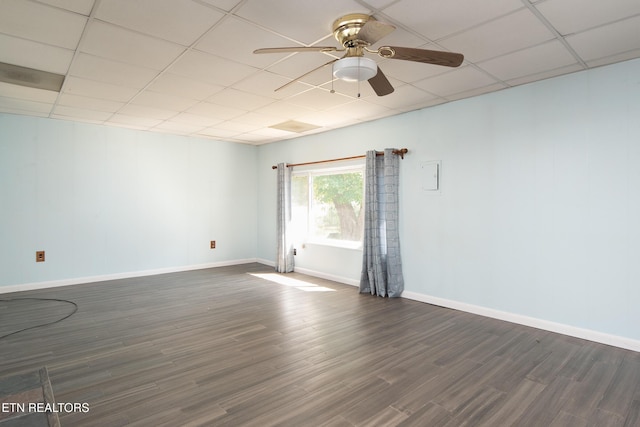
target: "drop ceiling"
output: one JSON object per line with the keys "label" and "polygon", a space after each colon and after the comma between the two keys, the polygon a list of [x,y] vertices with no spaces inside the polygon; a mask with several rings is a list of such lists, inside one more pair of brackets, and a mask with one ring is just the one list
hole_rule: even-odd
{"label": "drop ceiling", "polygon": [[[334,129],[499,90],[555,76],[640,57],[640,0],[322,0],[1,0],[0,5],[0,62],[66,76],[60,92],[0,82],[0,112],[54,118],[257,145]],[[330,31],[333,20],[348,13],[366,13],[395,26],[396,30],[375,45],[392,45],[461,52],[466,59],[458,69],[372,56],[395,88],[395,93],[378,98],[368,84],[332,80],[331,67],[323,67],[281,90],[274,90],[336,57],[326,53],[252,54],[255,49],[265,47],[327,45],[338,46]],[[289,122],[308,125],[308,131],[285,129],[280,124]]]}

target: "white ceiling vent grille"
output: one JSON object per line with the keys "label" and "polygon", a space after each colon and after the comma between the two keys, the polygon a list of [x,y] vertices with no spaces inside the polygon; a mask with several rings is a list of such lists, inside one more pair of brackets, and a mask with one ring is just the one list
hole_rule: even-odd
{"label": "white ceiling vent grille", "polygon": [[291,120],[270,126],[270,128],[293,132],[297,133],[301,133],[320,128],[320,126],[293,120]]}

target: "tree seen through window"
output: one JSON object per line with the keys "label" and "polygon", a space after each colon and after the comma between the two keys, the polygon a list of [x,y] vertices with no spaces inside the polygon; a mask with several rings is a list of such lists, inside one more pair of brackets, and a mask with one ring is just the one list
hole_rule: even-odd
{"label": "tree seen through window", "polygon": [[336,240],[352,242],[361,242],[363,233],[363,174],[362,167],[345,171],[294,174],[292,178],[292,219],[294,231],[298,238],[305,237],[312,240]]}

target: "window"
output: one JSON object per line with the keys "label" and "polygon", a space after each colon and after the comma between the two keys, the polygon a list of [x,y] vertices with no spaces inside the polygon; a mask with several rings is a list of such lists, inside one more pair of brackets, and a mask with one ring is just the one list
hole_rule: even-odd
{"label": "window", "polygon": [[364,165],[325,169],[302,171],[294,171],[292,175],[291,195],[292,203],[292,229],[296,241],[355,247],[359,247],[362,243],[364,216],[363,208],[364,190]]}

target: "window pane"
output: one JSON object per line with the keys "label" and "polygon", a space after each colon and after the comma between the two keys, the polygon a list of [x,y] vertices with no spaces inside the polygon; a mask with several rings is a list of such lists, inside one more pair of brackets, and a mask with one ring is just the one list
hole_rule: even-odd
{"label": "window pane", "polygon": [[332,239],[352,241],[361,241],[363,232],[362,202],[363,198],[363,172],[349,172],[347,173],[340,173],[312,176],[312,189],[313,195],[310,216],[310,228],[311,236],[320,239]]}
{"label": "window pane", "polygon": [[291,227],[293,235],[296,240],[307,236],[309,203],[309,177],[306,175],[294,175],[291,179],[291,198],[292,218]]}

